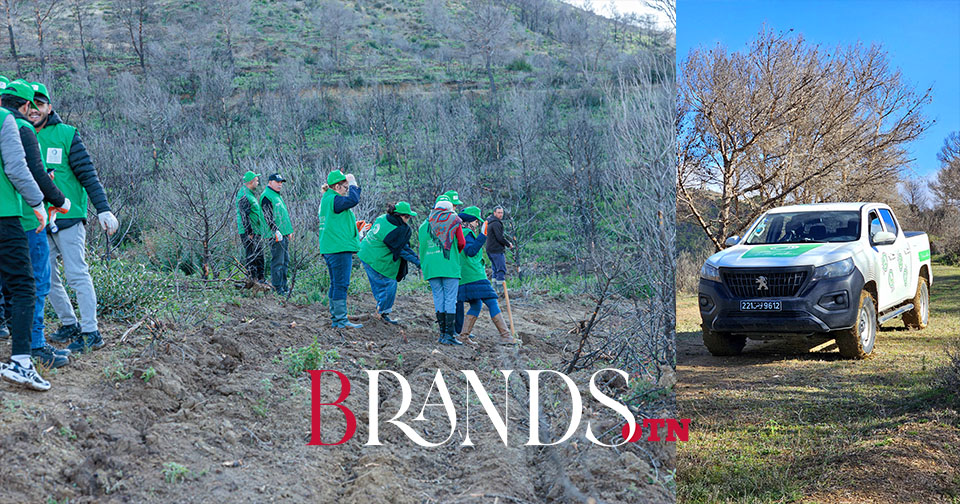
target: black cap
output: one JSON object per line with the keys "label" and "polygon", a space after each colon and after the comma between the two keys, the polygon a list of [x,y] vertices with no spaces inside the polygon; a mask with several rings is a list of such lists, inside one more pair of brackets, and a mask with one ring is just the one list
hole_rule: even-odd
{"label": "black cap", "polygon": [[273,173],[275,174],[272,174],[268,177],[268,181],[272,181],[285,182],[285,179],[278,173]]}

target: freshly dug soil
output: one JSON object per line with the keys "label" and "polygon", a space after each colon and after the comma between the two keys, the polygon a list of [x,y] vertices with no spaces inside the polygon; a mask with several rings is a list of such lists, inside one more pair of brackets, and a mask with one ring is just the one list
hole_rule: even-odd
{"label": "freshly dug soil", "polygon": [[[145,325],[119,343],[126,326],[105,326],[106,347],[45,375],[54,386],[47,394],[1,385],[0,390],[0,477],[5,502],[287,502],[402,503],[437,502],[672,502],[675,498],[665,483],[675,466],[672,444],[637,443],[614,449],[595,446],[582,436],[588,419],[596,432],[619,431],[618,418],[589,400],[586,371],[572,375],[584,395],[585,415],[573,440],[554,447],[523,447],[529,435],[526,389],[520,375],[524,369],[555,369],[576,342],[568,330],[586,316],[587,306],[582,300],[517,300],[514,304],[515,328],[526,344],[518,348],[495,344],[495,330],[485,311],[476,327],[477,344],[454,348],[437,344],[432,303],[425,295],[399,297],[396,315],[405,320],[400,328],[373,318],[371,300],[350,301],[364,327],[358,330],[332,330],[325,306],[286,306],[271,296],[257,295],[223,307],[222,324],[182,330]],[[352,391],[345,403],[357,415],[358,429],[353,438],[340,446],[308,446],[311,436],[311,382],[307,373],[289,374],[285,352],[309,346],[316,339],[319,349],[337,351],[323,367],[340,371],[351,379]],[[448,437],[450,429],[442,406],[425,407],[425,421],[415,421],[438,369],[442,371],[457,409],[457,428],[450,441],[436,448],[420,447],[387,422],[400,405],[397,382],[384,376],[380,389],[380,446],[366,446],[368,369],[393,369],[409,380],[414,399],[403,419],[433,443]],[[461,369],[475,370],[501,412],[505,389],[498,369],[515,369],[510,381],[509,447],[504,446],[474,396],[468,400]],[[321,410],[323,442],[334,443],[345,431],[344,416],[331,406]],[[327,403],[340,391],[333,374],[323,375],[322,397]],[[465,404],[471,406],[470,436],[476,446],[463,446]],[[567,403],[543,393],[543,410],[562,411]],[[566,428],[566,414],[547,427],[556,439]],[[431,391],[430,403],[441,403],[436,390]]]}

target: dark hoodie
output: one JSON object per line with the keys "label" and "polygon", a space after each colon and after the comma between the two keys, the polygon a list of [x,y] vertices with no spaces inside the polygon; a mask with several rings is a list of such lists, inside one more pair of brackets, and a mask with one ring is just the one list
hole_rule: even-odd
{"label": "dark hoodie", "polygon": [[[95,168],[78,131],[73,138],[68,158],[68,164],[80,183],[86,191],[90,202],[98,214],[104,212],[111,211],[102,185],[99,179]],[[86,224],[86,218],[58,219],[56,224],[61,231],[81,222]],[[51,127],[63,122],[55,111],[51,111],[43,127]]]}
{"label": "dark hoodie", "polygon": [[505,235],[502,221],[491,214],[488,218],[486,248],[488,254],[503,254],[506,247],[510,244]]}

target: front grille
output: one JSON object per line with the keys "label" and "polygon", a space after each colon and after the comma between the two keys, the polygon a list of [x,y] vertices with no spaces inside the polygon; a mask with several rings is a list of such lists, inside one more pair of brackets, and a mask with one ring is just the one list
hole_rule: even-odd
{"label": "front grille", "polygon": [[[745,298],[794,297],[807,277],[807,271],[781,272],[741,272],[723,271],[722,276],[725,284],[736,297]],[[766,285],[765,289],[760,286]]]}

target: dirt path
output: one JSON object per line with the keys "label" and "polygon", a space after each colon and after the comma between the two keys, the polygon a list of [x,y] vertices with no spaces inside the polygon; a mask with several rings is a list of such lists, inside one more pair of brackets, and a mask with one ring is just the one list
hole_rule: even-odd
{"label": "dirt path", "polygon": [[[587,310],[581,300],[517,300],[514,311],[517,332],[527,343],[518,349],[493,344],[493,326],[486,317],[477,323],[478,345],[453,348],[436,345],[432,304],[427,295],[398,297],[398,313],[407,322],[402,330],[362,314],[363,330],[341,332],[331,329],[323,306],[281,306],[274,298],[241,298],[238,304],[225,306],[218,326],[160,333],[151,345],[149,330],[137,333],[127,345],[115,342],[122,327],[107,327],[109,346],[49,376],[54,387],[48,394],[30,393],[0,384],[0,470],[4,499],[13,502],[342,502],[346,503],[495,502],[568,502],[573,488],[608,503],[669,502],[673,498],[658,476],[673,468],[671,457],[652,458],[638,446],[619,451],[595,448],[585,441],[543,450],[518,446],[527,434],[526,406],[514,402],[510,410],[511,448],[503,447],[486,417],[470,420],[475,447],[464,447],[457,440],[437,448],[419,448],[391,426],[381,427],[382,447],[368,447],[366,369],[394,369],[409,379],[414,395],[407,422],[418,412],[438,368],[452,378],[462,369],[475,369],[498,405],[504,388],[496,389],[497,369],[544,369],[559,362],[569,338],[567,322]],[[304,372],[292,376],[287,370],[291,351],[309,346],[315,339],[328,368],[343,371],[355,385],[346,404],[357,414],[358,430],[352,441],[335,448],[307,446],[310,436],[310,381]],[[341,415],[324,412],[324,442],[339,440],[345,429]],[[434,408],[421,429],[434,441],[444,438],[442,408]],[[382,415],[395,411],[399,404],[396,385],[381,387]],[[455,379],[448,382],[455,404],[465,403],[465,385]],[[360,302],[360,313],[372,311],[371,299]],[[614,421],[600,418],[600,427],[618,427]],[[324,396],[337,393],[324,381]]]}
{"label": "dirt path", "polygon": [[948,341],[960,334],[960,268],[935,268],[930,327],[923,331],[906,331],[897,320],[884,325],[871,360],[845,361],[829,346],[749,341],[741,357],[713,358],[701,344],[695,296],[683,296],[678,303],[678,406],[681,416],[692,418],[691,441],[678,447],[678,493],[680,502],[960,502],[960,417],[956,392],[939,387],[935,373],[945,361],[944,349]]}

